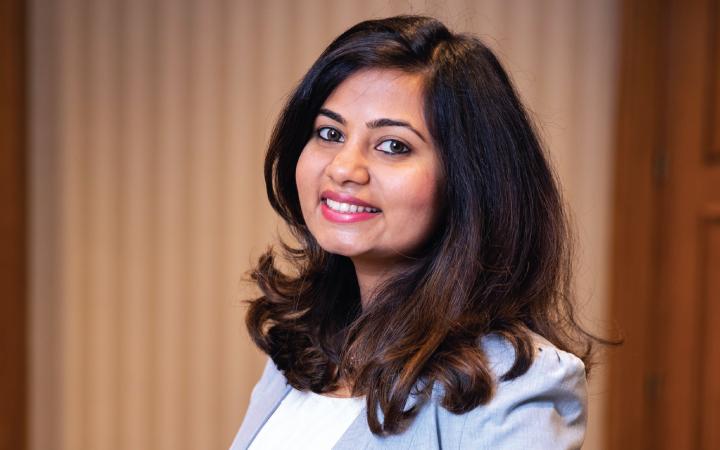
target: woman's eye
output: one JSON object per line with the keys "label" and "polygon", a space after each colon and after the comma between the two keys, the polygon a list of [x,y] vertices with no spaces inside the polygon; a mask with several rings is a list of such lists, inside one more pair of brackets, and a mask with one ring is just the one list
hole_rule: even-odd
{"label": "woman's eye", "polygon": [[389,154],[400,154],[409,152],[410,150],[407,145],[406,145],[400,141],[392,139],[389,139],[384,141],[375,148],[379,150]]}
{"label": "woman's eye", "polygon": [[317,134],[322,140],[334,142],[342,142],[342,135],[339,131],[334,128],[330,127],[322,127],[317,130]]}

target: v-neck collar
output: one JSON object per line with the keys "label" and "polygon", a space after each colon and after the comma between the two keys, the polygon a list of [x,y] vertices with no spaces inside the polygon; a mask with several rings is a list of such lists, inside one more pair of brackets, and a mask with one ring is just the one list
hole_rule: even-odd
{"label": "v-neck collar", "polygon": [[[280,389],[276,386],[268,386],[264,393],[263,402],[259,402],[256,406],[253,411],[248,411],[246,422],[236,438],[237,442],[246,442],[248,448],[272,415],[291,391],[292,387],[286,383],[282,383],[285,385]],[[334,445],[333,450],[356,450],[363,447],[360,443],[366,443],[371,434],[367,421],[366,406],[364,406],[355,419]]]}
{"label": "v-neck collar", "polygon": [[257,402],[252,411],[249,409],[246,414],[246,418],[240,431],[236,439],[237,442],[246,442],[245,449],[248,448],[259,432],[291,390],[291,386],[286,383],[284,377],[276,377],[271,383],[262,393],[257,393],[262,396],[262,402]]}

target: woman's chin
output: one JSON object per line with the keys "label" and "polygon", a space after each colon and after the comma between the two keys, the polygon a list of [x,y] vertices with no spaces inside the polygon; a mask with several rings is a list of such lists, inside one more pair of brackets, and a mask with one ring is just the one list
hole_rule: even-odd
{"label": "woman's chin", "polygon": [[326,252],[350,258],[355,258],[360,257],[366,253],[366,250],[358,248],[357,246],[351,244],[349,245],[340,245],[336,244],[332,245],[323,245],[321,242],[320,245]]}

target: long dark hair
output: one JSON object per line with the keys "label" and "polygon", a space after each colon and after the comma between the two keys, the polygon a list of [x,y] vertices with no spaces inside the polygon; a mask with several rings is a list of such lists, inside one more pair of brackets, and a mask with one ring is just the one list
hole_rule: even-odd
{"label": "long dark hair", "polygon": [[[296,270],[286,274],[276,267],[274,250],[267,250],[250,275],[264,295],[250,302],[246,322],[253,341],[270,356],[294,388],[321,393],[336,390],[341,381],[348,383],[355,395],[366,395],[368,424],[374,434],[400,433],[411,421],[437,381],[443,388],[442,406],[455,413],[464,413],[490,400],[495,382],[478,338],[491,333],[503,335],[515,347],[515,362],[502,379],[512,379],[526,372],[534,359],[531,331],[540,334],[561,349],[575,353],[588,365],[594,337],[581,328],[575,318],[570,294],[571,270],[571,239],[558,186],[527,113],[498,59],[479,39],[468,35],[451,33],[442,23],[429,17],[401,16],[361,22],[337,37],[320,56],[291,95],[274,129],[264,164],[268,200],[299,241],[297,248],[281,242],[283,255]],[[322,250],[304,223],[295,182],[295,168],[301,152],[311,135],[316,114],[332,91],[352,74],[365,68],[402,70],[424,76],[425,116],[444,169],[443,209],[437,231],[421,254],[407,268],[384,283],[364,309],[351,259]],[[404,409],[411,394],[420,400],[412,408]]]}

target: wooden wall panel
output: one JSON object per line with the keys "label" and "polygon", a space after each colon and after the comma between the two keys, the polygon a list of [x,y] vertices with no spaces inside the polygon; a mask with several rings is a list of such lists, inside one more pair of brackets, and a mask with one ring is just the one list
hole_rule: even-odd
{"label": "wooden wall panel", "polygon": [[24,2],[18,0],[0,1],[0,203],[2,210],[0,214],[0,400],[0,450],[21,450],[27,447],[27,408],[26,402],[28,389],[27,374],[28,351],[27,326],[28,311],[27,228],[27,207],[28,199],[26,169],[28,160],[27,123],[28,102],[27,93],[27,70],[26,8]]}
{"label": "wooden wall panel", "polygon": [[718,194],[720,190],[720,167],[707,155],[712,144],[712,111],[718,109],[711,91],[717,71],[713,47],[715,40],[717,0],[671,1],[652,3],[631,1],[624,5],[624,26],[616,180],[617,180],[614,251],[613,312],[627,332],[625,345],[616,353],[611,375],[612,396],[610,406],[611,429],[610,448],[714,448],[717,416],[713,404],[716,394],[708,377],[717,378],[714,345],[718,323],[715,294],[718,270],[715,262]]}
{"label": "wooden wall panel", "polygon": [[699,417],[698,426],[699,448],[708,449],[720,448],[720,429],[717,425],[720,421],[720,385],[717,381],[720,377],[720,348],[717,344],[720,340],[720,310],[720,276],[720,203],[708,208],[706,216],[702,222],[702,239],[701,246],[703,258],[701,265],[702,288],[701,313],[701,334],[700,341],[703,346],[702,353],[704,357],[699,372]]}
{"label": "wooden wall panel", "polygon": [[705,161],[706,172],[703,209],[704,215],[701,219],[700,265],[701,271],[701,281],[699,323],[700,323],[701,361],[698,368],[698,427],[696,431],[699,448],[708,449],[720,448],[720,386],[716,380],[720,380],[720,348],[717,344],[720,340],[720,258],[720,206],[718,202],[720,190],[720,0],[710,1],[709,61],[707,78],[710,86],[708,108],[710,112],[706,117],[707,142],[703,145],[706,155]]}
{"label": "wooden wall panel", "polygon": [[716,1],[711,3],[711,11],[710,16],[712,24],[710,38],[710,53],[709,57],[711,74],[709,78],[710,84],[710,96],[713,100],[708,116],[707,128],[710,139],[707,148],[708,159],[720,164],[720,2]]}
{"label": "wooden wall panel", "polygon": [[615,162],[613,168],[614,194],[611,282],[611,317],[617,321],[623,332],[624,344],[612,353],[609,377],[610,392],[607,411],[609,430],[607,449],[639,449],[650,448],[645,440],[650,432],[652,411],[657,409],[659,376],[647,355],[654,339],[654,327],[659,325],[658,312],[652,300],[656,296],[657,246],[658,200],[656,190],[664,168],[659,163],[658,152],[663,149],[659,142],[662,98],[660,94],[661,84],[656,74],[662,73],[663,63],[659,46],[665,29],[664,16],[665,2],[622,1],[622,44],[620,57]]}

